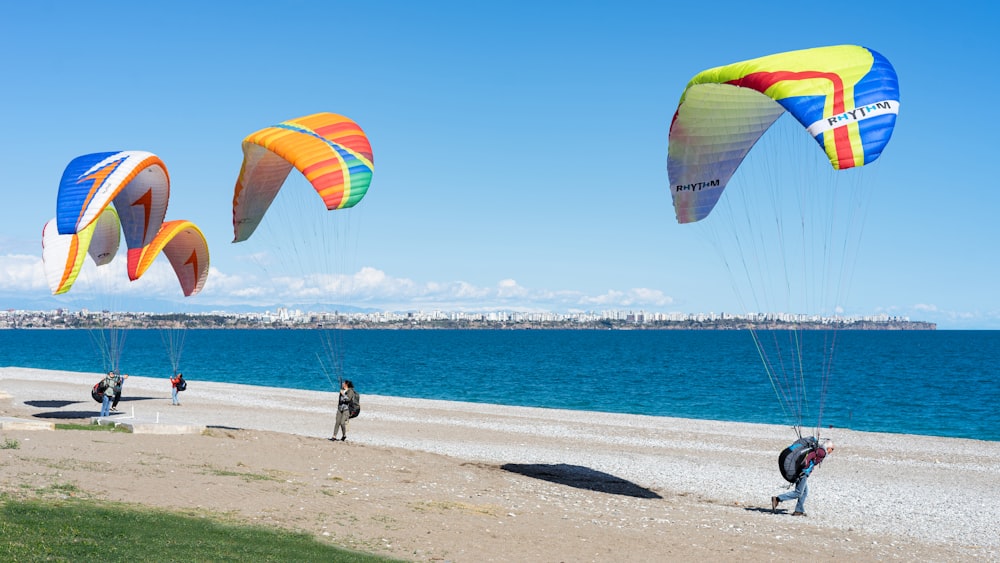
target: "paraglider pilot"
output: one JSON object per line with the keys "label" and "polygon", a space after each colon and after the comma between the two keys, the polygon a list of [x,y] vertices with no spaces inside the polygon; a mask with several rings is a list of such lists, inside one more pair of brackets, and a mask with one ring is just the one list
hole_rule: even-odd
{"label": "paraglider pilot", "polygon": [[357,402],[357,393],[351,380],[343,380],[341,386],[339,395],[335,427],[333,435],[329,440],[336,441],[338,431],[341,432],[341,441],[346,441],[348,428],[350,420],[350,410],[351,404]]}
{"label": "paraglider pilot", "polygon": [[771,498],[772,511],[774,511],[782,501],[798,499],[792,516],[806,516],[804,509],[805,502],[808,494],[808,478],[812,471],[820,465],[828,454],[834,452],[834,443],[830,440],[825,440],[820,446],[806,456],[803,462],[801,471],[795,482],[795,489]]}
{"label": "paraglider pilot", "polygon": [[101,384],[104,389],[100,414],[101,417],[109,416],[111,404],[114,400],[115,396],[115,391],[117,376],[113,370],[108,372]]}

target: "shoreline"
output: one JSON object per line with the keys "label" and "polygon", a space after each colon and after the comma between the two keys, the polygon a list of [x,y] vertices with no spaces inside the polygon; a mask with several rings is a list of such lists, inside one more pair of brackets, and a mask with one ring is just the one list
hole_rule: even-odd
{"label": "shoreline", "polygon": [[[625,500],[629,506],[617,509],[633,515],[632,525],[657,527],[665,520],[683,519],[685,510],[743,530],[777,525],[791,526],[795,533],[816,533],[857,559],[859,545],[844,545],[844,537],[873,536],[884,542],[887,556],[896,557],[900,550],[925,560],[1000,560],[1000,457],[1000,442],[831,429],[838,448],[811,479],[807,519],[783,518],[783,514],[771,514],[769,499],[786,485],[777,472],[777,453],[795,438],[786,426],[389,397],[362,394],[362,415],[351,423],[348,444],[332,444],[326,440],[333,429],[335,393],[196,381],[181,396],[182,406],[172,407],[167,379],[132,376],[126,381],[120,407],[123,416],[202,425],[212,432],[250,431],[292,436],[294,442],[318,448],[350,448],[355,453],[389,452],[393,457],[428,456],[449,466],[502,469],[530,482],[525,503],[538,504],[540,483],[553,488],[544,495],[558,494],[581,475],[593,486],[573,487],[604,502]],[[96,416],[100,406],[89,397],[89,389],[101,374],[0,367],[0,400],[6,392],[10,410],[31,419],[73,421]],[[741,533],[730,539],[745,547],[748,539]],[[544,475],[557,473],[554,486]],[[182,441],[198,437],[176,436],[167,438]],[[875,558],[868,545],[861,554]],[[530,514],[533,510],[524,507],[515,513]],[[608,492],[618,488],[635,494]],[[788,545],[776,552],[790,553]],[[374,472],[379,481],[388,477]]]}
{"label": "shoreline", "polygon": [[[678,318],[672,314],[655,313],[625,320],[623,315],[614,317],[552,313],[550,320],[535,320],[525,313],[512,313],[512,317],[503,320],[487,318],[484,313],[460,313],[460,317],[446,320],[433,316],[388,312],[311,312],[295,317],[280,317],[269,312],[156,313],[121,311],[126,320],[123,329],[177,328],[181,320],[188,329],[207,329],[313,330],[320,329],[351,330],[808,330],[854,330],[881,331],[937,330],[937,323],[883,315],[861,315],[826,317],[818,321],[810,315],[781,313],[730,315],[687,313]],[[106,328],[106,323],[74,311],[18,311],[0,313],[0,329],[73,329],[100,330]]]}
{"label": "shoreline", "polygon": [[[343,340],[326,340],[309,331],[188,330],[182,355],[185,373],[197,379],[324,391],[336,390],[338,376],[353,378],[362,392],[394,396],[642,414],[791,426],[800,415],[803,425],[854,429],[861,431],[915,434],[1000,441],[1000,415],[985,402],[968,402],[969,393],[996,393],[996,384],[969,365],[988,366],[1000,333],[867,332],[840,335],[836,370],[831,373],[825,399],[810,391],[811,397],[794,406],[780,389],[775,389],[748,334],[729,331],[642,331],[638,332],[548,331],[354,331],[342,334]],[[103,364],[92,334],[85,330],[8,333],[6,366],[98,372]],[[155,377],[168,375],[177,359],[158,329],[132,331],[120,362],[126,373]],[[610,384],[626,397],[612,400],[598,390]],[[942,380],[965,392],[940,393]],[[725,367],[712,360],[722,354],[728,358]],[[807,378],[811,384],[820,385],[818,372]],[[676,354],[677,349],[690,349],[690,354]],[[911,359],[908,350],[923,351]],[[471,358],[464,350],[478,351]]]}

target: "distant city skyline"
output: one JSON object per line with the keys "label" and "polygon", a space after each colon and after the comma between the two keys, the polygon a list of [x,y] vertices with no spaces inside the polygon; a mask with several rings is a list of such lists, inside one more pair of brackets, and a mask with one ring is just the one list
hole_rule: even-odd
{"label": "distant city skyline", "polygon": [[278,307],[273,310],[255,311],[226,311],[184,312],[115,311],[82,309],[24,310],[10,310],[0,311],[0,318],[22,317],[26,316],[93,315],[107,317],[142,317],[179,315],[192,317],[218,315],[261,320],[288,321],[299,323],[343,319],[380,323],[412,320],[428,322],[442,320],[454,321],[469,320],[528,322],[563,322],[567,321],[586,322],[608,320],[641,323],[672,322],[710,322],[720,320],[744,320],[756,322],[776,321],[784,323],[925,322],[902,316],[893,316],[883,313],[872,315],[842,316],[830,316],[773,312],[743,313],[710,312],[702,313],[670,313],[640,310],[609,310],[568,313],[546,312],[532,312],[513,310],[479,311],[416,310],[410,311],[343,311],[331,310],[313,311],[284,307]]}

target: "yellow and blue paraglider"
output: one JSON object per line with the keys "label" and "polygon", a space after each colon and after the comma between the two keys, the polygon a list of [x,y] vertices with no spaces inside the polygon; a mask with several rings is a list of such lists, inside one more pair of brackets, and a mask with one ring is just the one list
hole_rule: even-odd
{"label": "yellow and blue paraglider", "polygon": [[861,46],[841,45],[775,54],[708,69],[696,74],[685,87],[670,124],[667,168],[670,192],[678,224],[697,224],[698,238],[713,245],[723,262],[744,313],[752,324],[752,337],[780,405],[800,436],[802,426],[814,419],[818,437],[830,383],[838,328],[848,321],[843,318],[870,192],[870,166],[880,158],[892,135],[898,115],[900,99],[897,75],[888,60],[877,52]]}

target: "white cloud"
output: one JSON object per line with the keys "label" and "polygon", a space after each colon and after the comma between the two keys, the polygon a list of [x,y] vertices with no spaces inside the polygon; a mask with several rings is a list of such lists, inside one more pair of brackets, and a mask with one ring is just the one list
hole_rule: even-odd
{"label": "white cloud", "polygon": [[[523,287],[513,278],[501,279],[493,286],[479,286],[462,280],[419,282],[405,277],[395,277],[373,267],[364,267],[352,274],[313,274],[301,276],[274,276],[229,274],[213,266],[202,292],[193,298],[199,307],[238,308],[242,306],[345,305],[386,310],[436,309],[462,311],[506,310],[563,312],[608,309],[661,310],[675,301],[658,290],[643,288],[609,290],[599,295],[589,295],[577,290]],[[139,281],[129,283],[125,275],[123,255],[107,266],[97,268],[88,262],[68,297],[92,297],[102,292],[113,292],[140,299],[147,298],[177,303],[180,310],[189,303],[183,295],[168,261],[156,261]],[[48,292],[40,257],[25,255],[0,256],[0,292],[7,295],[31,293],[37,296],[47,296]]]}
{"label": "white cloud", "polygon": [[634,288],[627,291],[610,290],[601,295],[590,297],[582,297],[579,301],[579,305],[592,305],[604,307],[624,307],[628,308],[657,307],[664,307],[673,304],[673,299],[665,295],[661,291],[643,288]]}
{"label": "white cloud", "polygon": [[493,286],[478,286],[461,280],[445,282],[436,281],[418,282],[408,278],[394,277],[377,268],[363,267],[354,274],[332,275],[285,276],[260,279],[254,276],[229,276],[213,270],[202,294],[204,300],[227,305],[249,304],[263,306],[326,304],[365,307],[387,310],[405,310],[428,309],[479,311],[484,310],[563,311],[595,308],[643,308],[662,307],[672,304],[673,300],[658,290],[639,288],[626,291],[610,291],[600,296],[588,296],[578,291],[525,288],[513,279],[503,279]]}
{"label": "white cloud", "polygon": [[878,307],[875,312],[894,316],[905,317],[917,321],[936,323],[939,329],[1000,329],[1000,311],[978,310],[951,310],[934,304],[924,303],[918,303],[910,306],[888,306]]}
{"label": "white cloud", "polygon": [[0,255],[0,289],[7,292],[47,290],[47,285],[41,259],[37,256],[25,255]]}
{"label": "white cloud", "polygon": [[[392,276],[377,268],[364,267],[352,274],[313,274],[302,276],[274,276],[231,274],[212,267],[203,291],[193,298],[185,298],[169,263],[164,260],[156,261],[139,281],[127,282],[123,253],[110,264],[97,269],[89,260],[70,293],[55,298],[50,295],[40,257],[26,254],[0,255],[0,291],[6,307],[18,307],[18,302],[50,298],[56,303],[71,306],[74,299],[85,298],[108,301],[126,296],[132,299],[151,299],[176,304],[176,310],[182,311],[195,304],[200,308],[241,310],[248,307],[307,306],[321,305],[346,306],[398,311],[411,310],[481,311],[512,310],[528,312],[577,312],[611,310],[638,310],[666,312],[676,301],[660,290],[648,288],[610,289],[598,294],[588,294],[579,290],[524,287],[512,278],[505,278],[490,286],[479,286],[463,281],[416,281],[408,278]],[[949,328],[1000,328],[1000,312],[982,311],[950,311],[933,304],[919,303],[908,307],[894,306],[880,307],[875,311],[930,322]]]}

